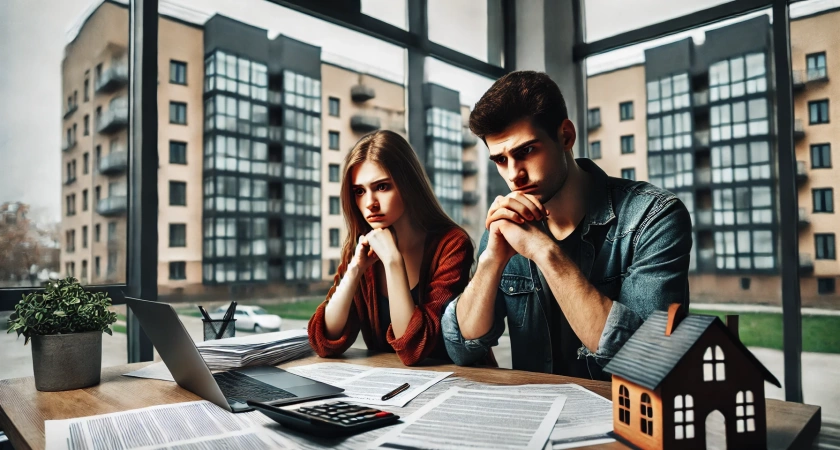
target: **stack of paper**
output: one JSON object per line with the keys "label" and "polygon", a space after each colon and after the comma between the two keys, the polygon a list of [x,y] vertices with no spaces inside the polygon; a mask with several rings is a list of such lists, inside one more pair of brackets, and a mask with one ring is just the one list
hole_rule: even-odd
{"label": "stack of paper", "polygon": [[255,365],[268,365],[272,366],[308,355],[312,350],[308,340],[307,330],[303,329],[297,329],[272,333],[260,334],[243,337],[206,341],[196,344],[201,355],[211,370],[220,370],[245,367]]}

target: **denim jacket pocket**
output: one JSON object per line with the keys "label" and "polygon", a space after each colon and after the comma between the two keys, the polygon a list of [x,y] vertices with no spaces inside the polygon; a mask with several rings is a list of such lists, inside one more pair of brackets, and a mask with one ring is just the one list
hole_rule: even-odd
{"label": "denim jacket pocket", "polygon": [[602,280],[596,281],[593,280],[592,283],[601,294],[613,300],[617,300],[620,294],[624,275],[616,275],[618,276],[609,277]]}
{"label": "denim jacket pocket", "polygon": [[524,325],[528,310],[528,303],[530,303],[530,296],[534,290],[534,283],[530,278],[516,275],[503,274],[500,283],[499,288],[502,292],[504,296],[506,304],[508,322],[509,326],[520,328]]}

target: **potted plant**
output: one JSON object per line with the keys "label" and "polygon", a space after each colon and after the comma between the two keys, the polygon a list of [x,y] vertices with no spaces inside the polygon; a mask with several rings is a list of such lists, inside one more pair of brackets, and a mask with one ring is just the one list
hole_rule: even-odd
{"label": "potted plant", "polygon": [[15,306],[15,310],[9,321],[9,332],[16,331],[18,335],[25,336],[25,345],[32,339],[32,354],[36,389],[40,391],[58,391],[82,388],[98,384],[100,380],[102,347],[102,332],[113,334],[110,325],[116,321],[116,314],[110,311],[111,299],[106,293],[87,291],[76,278],[68,277],[62,280],[50,280],[43,291],[26,294]]}

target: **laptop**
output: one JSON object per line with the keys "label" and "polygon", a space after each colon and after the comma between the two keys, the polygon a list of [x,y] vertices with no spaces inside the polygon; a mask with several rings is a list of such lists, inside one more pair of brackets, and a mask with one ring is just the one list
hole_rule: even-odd
{"label": "laptop", "polygon": [[230,412],[241,412],[253,410],[245,401],[250,400],[276,405],[282,405],[335,396],[342,393],[344,389],[299,376],[274,367],[258,366],[212,373],[174,310],[169,304],[126,297],[127,304],[134,313],[178,385]]}

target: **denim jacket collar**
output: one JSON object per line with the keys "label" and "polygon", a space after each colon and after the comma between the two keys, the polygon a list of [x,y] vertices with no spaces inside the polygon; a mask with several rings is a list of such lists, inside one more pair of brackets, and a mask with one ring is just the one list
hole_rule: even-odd
{"label": "denim jacket collar", "polygon": [[578,158],[576,161],[579,167],[591,176],[590,193],[587,208],[587,219],[581,232],[581,236],[585,237],[592,225],[605,225],[616,219],[612,199],[609,193],[608,186],[609,181],[608,177],[604,171],[589,159],[585,158]]}

